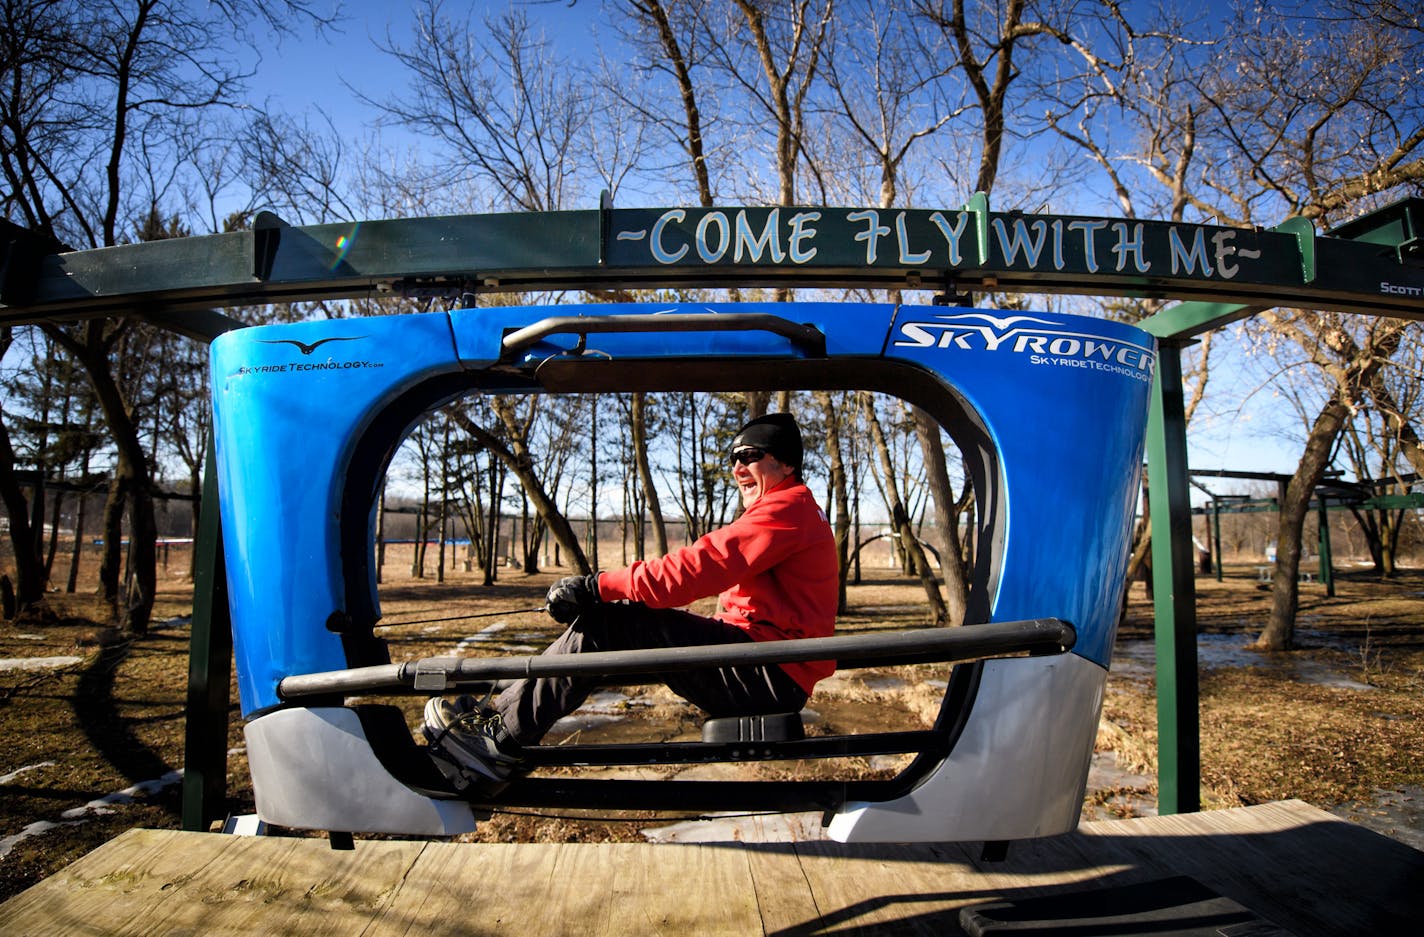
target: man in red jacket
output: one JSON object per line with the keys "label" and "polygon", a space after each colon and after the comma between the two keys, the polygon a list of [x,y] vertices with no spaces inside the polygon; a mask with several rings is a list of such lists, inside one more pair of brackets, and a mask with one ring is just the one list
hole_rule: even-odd
{"label": "man in red jacket", "polygon": [[[838,566],[833,532],[801,477],[802,437],[793,416],[777,413],[750,421],[733,440],[731,459],[744,510],[735,521],[662,558],[636,562],[624,569],[562,579],[547,592],[548,614],[569,628],[543,653],[554,654],[748,642],[832,635],[838,597]],[[494,794],[520,766],[520,745],[536,744],[557,720],[578,707],[603,677],[522,679],[497,696],[491,708],[466,695],[452,701],[437,697],[427,703],[423,730],[438,766],[458,788]],[[798,711],[804,705],[817,682],[835,671],[833,661],[668,672],[658,677],[675,692],[715,717]],[[718,608],[711,618],[690,613],[681,607],[715,593]]]}

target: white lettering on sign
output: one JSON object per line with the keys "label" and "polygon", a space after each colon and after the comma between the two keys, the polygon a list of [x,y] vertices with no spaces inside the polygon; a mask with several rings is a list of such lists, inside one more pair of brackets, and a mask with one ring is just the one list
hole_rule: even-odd
{"label": "white lettering on sign", "polygon": [[749,257],[754,262],[760,262],[763,252],[769,253],[771,260],[776,263],[780,263],[784,260],[785,254],[778,240],[779,218],[779,209],[773,209],[768,216],[760,236],[754,235],[744,212],[739,212],[736,218],[736,244],[734,256],[737,262],[743,262],[744,257]]}
{"label": "white lettering on sign", "polygon": [[890,233],[891,228],[879,224],[879,212],[872,210],[866,210],[849,213],[846,219],[853,223],[868,223],[867,227],[862,231],[854,235],[854,240],[866,242],[865,259],[866,264],[875,264],[877,257],[879,240]]}
{"label": "white lettering on sign", "polygon": [[1117,256],[1116,272],[1121,273],[1125,269],[1129,256],[1132,260],[1136,274],[1145,274],[1150,270],[1151,264],[1144,256],[1145,248],[1143,237],[1143,226],[1140,222],[1132,226],[1132,235],[1128,234],[1129,225],[1124,222],[1116,222],[1110,225],[1118,237],[1111,251]]}
{"label": "white lettering on sign", "polygon": [[[1263,250],[1241,245],[1251,231],[1123,220],[1001,216],[989,218],[986,228],[972,224],[977,214],[966,209],[952,212],[866,209],[837,211],[802,209],[675,209],[661,211],[649,226],[613,232],[615,241],[647,246],[648,255],[655,264],[724,263],[760,265],[807,264],[817,259],[840,266],[857,263],[875,265],[890,262],[908,268],[954,269],[987,262],[976,250],[965,251],[965,238],[972,230],[988,237],[997,250],[990,255],[1001,267],[1016,271],[1114,273],[1135,276],[1152,274],[1155,262],[1166,267],[1165,276],[1229,280],[1242,275],[1244,261],[1259,261]],[[1381,293],[1418,296],[1420,287],[1381,283]]]}
{"label": "white lettering on sign", "polygon": [[930,215],[930,219],[945,237],[949,254],[950,265],[957,266],[963,262],[960,240],[965,230],[970,214],[966,212],[959,212],[955,224],[951,226],[940,211],[935,211]]}
{"label": "white lettering on sign", "polygon": [[794,263],[803,264],[816,257],[817,249],[814,245],[808,248],[804,246],[804,242],[814,239],[817,233],[815,228],[810,227],[811,223],[821,219],[821,212],[799,212],[791,217],[791,232],[789,238],[788,256]]}

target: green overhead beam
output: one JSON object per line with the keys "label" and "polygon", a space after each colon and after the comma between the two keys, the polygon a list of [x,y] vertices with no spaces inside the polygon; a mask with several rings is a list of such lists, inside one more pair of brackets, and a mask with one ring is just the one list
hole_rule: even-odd
{"label": "green overhead beam", "polygon": [[1266,305],[1247,305],[1235,303],[1218,303],[1199,301],[1187,301],[1170,307],[1136,324],[1160,339],[1188,339],[1258,313],[1270,307]]}
{"label": "green overhead beam", "polygon": [[1376,510],[1395,510],[1418,509],[1424,508],[1424,492],[1399,495],[1381,495],[1370,498],[1352,506],[1357,509]]}
{"label": "green overhead beam", "polygon": [[15,228],[0,230],[0,247],[10,260],[0,281],[0,323],[124,314],[180,314],[230,306],[376,295],[455,296],[468,292],[720,286],[841,287],[1065,293],[1183,299],[1207,305],[1170,309],[1144,323],[1160,337],[1182,337],[1271,306],[1288,306],[1424,318],[1424,269],[1403,265],[1393,249],[1314,234],[1307,224],[1287,224],[1282,230],[990,211],[987,198],[977,195],[966,207],[941,210],[807,207],[640,208],[397,219],[297,226],[262,212],[251,230],[70,252],[48,252]]}

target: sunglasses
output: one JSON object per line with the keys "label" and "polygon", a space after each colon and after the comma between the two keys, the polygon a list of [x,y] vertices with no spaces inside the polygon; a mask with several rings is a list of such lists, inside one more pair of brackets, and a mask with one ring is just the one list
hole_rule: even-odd
{"label": "sunglasses", "polygon": [[756,448],[748,447],[737,450],[731,456],[733,462],[744,465],[747,465],[758,462],[768,454],[764,451]]}

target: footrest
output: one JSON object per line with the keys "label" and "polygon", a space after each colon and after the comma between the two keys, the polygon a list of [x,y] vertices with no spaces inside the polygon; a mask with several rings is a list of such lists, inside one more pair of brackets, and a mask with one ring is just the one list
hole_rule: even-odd
{"label": "footrest", "polygon": [[709,718],[702,725],[702,741],[712,743],[727,743],[802,740],[805,736],[800,712],[748,716]]}

